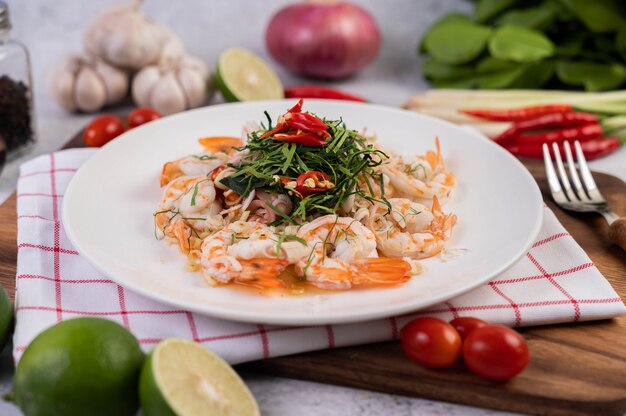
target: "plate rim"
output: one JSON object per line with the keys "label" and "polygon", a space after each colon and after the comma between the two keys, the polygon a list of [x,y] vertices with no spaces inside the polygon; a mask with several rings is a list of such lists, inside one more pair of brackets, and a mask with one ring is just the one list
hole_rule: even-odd
{"label": "plate rim", "polygon": [[[541,229],[544,213],[542,195],[538,184],[530,172],[518,159],[476,130],[466,125],[459,125],[432,116],[395,107],[366,103],[357,103],[327,99],[307,99],[308,102],[326,102],[354,107],[368,106],[374,110],[378,110],[406,115],[414,115],[430,122],[441,123],[463,130],[489,146],[495,147],[532,183],[533,195],[539,202],[534,216],[535,222],[522,249],[497,269],[476,280],[422,302],[417,306],[409,304],[388,305],[382,310],[363,310],[342,315],[334,318],[318,317],[314,315],[303,322],[298,318],[291,318],[287,315],[274,315],[270,318],[263,317],[257,318],[249,313],[244,313],[237,310],[220,308],[209,310],[191,305],[144,288],[139,284],[108,273],[106,266],[90,255],[77,237],[68,217],[70,210],[66,209],[73,199],[72,195],[77,182],[76,178],[81,178],[88,166],[102,154],[102,149],[121,147],[127,138],[127,131],[116,139],[108,143],[88,158],[75,173],[67,187],[64,194],[61,219],[65,233],[75,250],[97,270],[118,284],[136,293],[156,301],[205,316],[240,322],[260,324],[310,326],[353,323],[393,317],[419,311],[466,293],[479,286],[490,281],[499,274],[508,269],[530,249]],[[228,107],[238,107],[252,105],[276,105],[281,103],[292,104],[295,99],[283,99],[219,104],[206,106],[171,115],[154,121],[149,124],[163,123],[173,119],[189,116],[187,114]],[[142,125],[132,130],[142,129]]]}

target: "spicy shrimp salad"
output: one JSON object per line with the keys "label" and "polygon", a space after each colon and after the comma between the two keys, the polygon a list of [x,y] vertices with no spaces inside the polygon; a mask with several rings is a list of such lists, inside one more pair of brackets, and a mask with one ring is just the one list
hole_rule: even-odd
{"label": "spicy shrimp salad", "polygon": [[345,290],[360,286],[398,285],[407,281],[421,269],[417,260],[434,256],[442,252],[456,222],[456,215],[444,212],[442,206],[449,198],[455,182],[454,174],[446,170],[437,139],[436,150],[412,157],[393,154],[356,131],[348,129],[341,120],[328,120],[304,111],[302,100],[280,117],[274,126],[269,113],[265,124],[245,126],[243,136],[247,141],[231,137],[210,137],[199,140],[205,151],[165,163],[161,174],[162,198],[154,215],[157,238],[175,242],[187,257],[189,268],[200,273],[209,285],[239,284],[261,288],[285,288],[284,273],[290,273],[309,285],[328,290]]}

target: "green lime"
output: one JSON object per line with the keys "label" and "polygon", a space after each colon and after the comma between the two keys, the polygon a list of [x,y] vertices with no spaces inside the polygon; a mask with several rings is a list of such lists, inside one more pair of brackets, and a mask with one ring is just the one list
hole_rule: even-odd
{"label": "green lime", "polygon": [[12,331],[13,325],[13,308],[9,296],[4,287],[0,284],[0,352],[4,349],[10,337]]}
{"label": "green lime", "polygon": [[146,359],[141,374],[139,391],[140,399],[145,416],[194,416],[198,415],[225,416],[259,416],[260,412],[253,396],[243,381],[232,368],[222,359],[195,342],[174,338],[170,338],[159,343]]}
{"label": "green lime", "polygon": [[26,416],[113,416],[135,415],[138,408],[138,380],[144,356],[137,341],[132,334],[118,324],[108,320],[97,318],[78,318],[62,322],[46,330],[36,337],[27,348],[18,364],[14,379],[15,400]]}
{"label": "green lime", "polygon": [[218,59],[215,77],[215,83],[227,101],[250,101],[270,99],[279,99],[284,98],[283,87],[279,79],[272,69],[259,57],[250,51],[239,48],[232,48],[223,52]]}

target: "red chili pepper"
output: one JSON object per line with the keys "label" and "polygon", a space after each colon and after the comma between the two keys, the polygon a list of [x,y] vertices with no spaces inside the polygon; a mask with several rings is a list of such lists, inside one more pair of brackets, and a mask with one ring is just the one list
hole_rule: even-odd
{"label": "red chili pepper", "polygon": [[287,112],[292,113],[299,113],[302,111],[303,101],[304,101],[303,98],[299,98],[301,99]]}
{"label": "red chili pepper", "polygon": [[563,129],[535,135],[524,135],[516,137],[512,142],[512,144],[530,144],[534,143],[538,144],[558,142],[578,140],[582,142],[591,139],[603,136],[604,132],[602,128],[599,124],[589,124],[587,125]]}
{"label": "red chili pepper", "polygon": [[316,171],[309,171],[298,176],[296,181],[297,183],[295,190],[300,193],[303,197],[313,193],[324,192],[335,187],[331,180],[330,176],[322,172]]}
{"label": "red chili pepper", "polygon": [[[610,136],[612,137],[601,137],[585,141],[580,143],[585,157],[589,160],[595,159],[604,156],[613,152],[619,148],[621,144],[620,139]],[[536,159],[543,159],[543,149],[542,144],[536,143],[520,143],[505,147],[515,156]],[[557,143],[561,154],[564,154],[563,143]]]}
{"label": "red chili pepper", "polygon": [[572,112],[573,110],[572,105],[562,104],[555,104],[553,105],[542,105],[519,108],[503,110],[486,110],[478,109],[474,110],[470,109],[466,110],[461,110],[459,112],[483,119],[497,121],[518,121],[529,120],[547,114]]}
{"label": "red chili pepper", "polygon": [[327,127],[325,123],[320,119],[310,114],[306,113],[289,113],[284,116],[285,122],[289,127],[295,130],[301,130],[306,132],[310,132],[317,133],[324,137],[330,137],[330,135],[327,131]]}
{"label": "red chili pepper", "polygon": [[510,142],[523,133],[535,130],[545,129],[555,127],[570,127],[598,123],[598,118],[595,114],[579,112],[571,112],[569,113],[556,113],[544,115],[537,118],[518,122],[504,132],[493,139],[496,143],[503,145]]}
{"label": "red chili pepper", "polygon": [[300,86],[296,86],[285,89],[285,98],[322,98],[344,100],[360,102],[368,102],[364,98],[335,89],[326,87],[311,85],[304,85]]}
{"label": "red chili pepper", "polygon": [[228,166],[225,165],[221,165],[217,167],[211,172],[210,177],[210,178],[213,182],[215,179],[219,174],[222,171]]}
{"label": "red chili pepper", "polygon": [[316,133],[304,132],[293,134],[276,134],[271,138],[277,141],[285,141],[299,144],[305,146],[309,146],[313,147],[318,146],[322,146],[326,144],[326,140],[322,137]]}

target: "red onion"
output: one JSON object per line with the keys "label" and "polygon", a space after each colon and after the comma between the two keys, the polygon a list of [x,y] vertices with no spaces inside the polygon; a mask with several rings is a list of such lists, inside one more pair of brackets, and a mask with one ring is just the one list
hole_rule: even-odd
{"label": "red onion", "polygon": [[295,73],[315,78],[336,79],[346,77],[353,74],[371,62],[378,54],[381,38],[376,22],[370,14],[359,6],[346,2],[317,0],[305,2],[288,6],[279,11],[271,20],[266,30],[266,46],[274,59]]}

